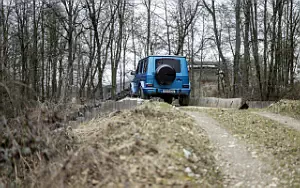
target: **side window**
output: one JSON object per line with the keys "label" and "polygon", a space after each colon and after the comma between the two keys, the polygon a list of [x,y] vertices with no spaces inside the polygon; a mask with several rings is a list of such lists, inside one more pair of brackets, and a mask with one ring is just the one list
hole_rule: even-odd
{"label": "side window", "polygon": [[146,73],[147,72],[148,64],[148,58],[144,60],[144,64],[143,73]]}
{"label": "side window", "polygon": [[143,70],[143,66],[144,62],[142,61],[140,61],[139,72],[140,73],[142,73]]}
{"label": "side window", "polygon": [[138,74],[140,69],[141,61],[139,61],[138,64],[136,71],[136,74]]}

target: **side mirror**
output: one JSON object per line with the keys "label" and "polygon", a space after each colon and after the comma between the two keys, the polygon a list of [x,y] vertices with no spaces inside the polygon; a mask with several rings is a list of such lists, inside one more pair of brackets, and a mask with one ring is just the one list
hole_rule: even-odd
{"label": "side mirror", "polygon": [[131,71],[130,74],[131,75],[135,75],[135,71]]}

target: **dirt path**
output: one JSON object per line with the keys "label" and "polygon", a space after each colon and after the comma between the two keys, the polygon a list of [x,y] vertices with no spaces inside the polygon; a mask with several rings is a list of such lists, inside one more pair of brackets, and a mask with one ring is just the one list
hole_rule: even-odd
{"label": "dirt path", "polygon": [[252,112],[254,113],[261,116],[271,119],[285,125],[295,129],[299,131],[300,131],[300,121],[295,119],[291,117],[286,116],[282,116],[282,115],[269,112]]}
{"label": "dirt path", "polygon": [[206,131],[211,141],[216,148],[216,158],[217,162],[221,169],[229,178],[229,186],[242,187],[271,187],[276,186],[276,182],[273,182],[273,177],[266,172],[268,169],[265,164],[258,160],[254,152],[250,153],[247,149],[246,144],[234,137],[224,129],[219,126],[218,122],[203,113],[195,112],[185,112],[195,118],[196,122]]}

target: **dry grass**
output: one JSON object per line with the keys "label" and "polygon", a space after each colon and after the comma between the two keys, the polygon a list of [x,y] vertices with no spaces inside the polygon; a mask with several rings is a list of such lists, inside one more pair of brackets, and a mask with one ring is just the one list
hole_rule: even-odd
{"label": "dry grass", "polygon": [[[249,145],[253,147],[256,153],[263,159],[273,167],[273,174],[280,179],[281,186],[286,187],[299,187],[300,185],[300,132],[282,125],[276,122],[252,113],[251,111],[231,110],[212,109],[206,110],[200,110],[207,113],[215,119],[220,122],[220,124],[235,136],[236,136],[240,139],[245,140]],[[189,110],[195,110],[194,108]]]}
{"label": "dry grass", "polygon": [[39,108],[35,108],[27,111],[26,115],[15,118],[7,119],[3,116],[0,116],[0,187],[22,187],[36,184],[41,170],[46,169],[48,165],[56,158],[64,156],[68,151],[72,150],[73,144],[73,139],[70,133],[57,116],[53,111],[52,107],[48,105],[44,105]]}
{"label": "dry grass", "polygon": [[[191,186],[196,187],[202,186],[207,187],[211,186],[218,187],[222,187],[222,176],[216,167],[209,141],[203,130],[196,126],[192,119],[165,103],[152,102],[148,102],[133,110],[113,113],[108,117],[100,119],[95,119],[87,123],[83,124],[78,128],[74,130],[74,134],[79,140],[78,149],[74,154],[67,157],[62,163],[51,166],[55,173],[51,173],[51,178],[47,177],[47,183],[41,186],[46,187],[143,187],[164,187],[168,186],[177,187]],[[183,150],[188,151],[188,156],[185,156]],[[44,182],[42,178],[40,181]]]}
{"label": "dry grass", "polygon": [[300,119],[300,100],[281,100],[267,108],[267,110],[268,110],[274,113],[280,113],[278,114],[289,116],[298,119]]}

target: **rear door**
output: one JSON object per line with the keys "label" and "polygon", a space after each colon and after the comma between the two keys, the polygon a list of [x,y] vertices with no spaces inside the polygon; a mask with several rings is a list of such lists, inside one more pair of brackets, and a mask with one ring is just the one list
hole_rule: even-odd
{"label": "rear door", "polygon": [[188,74],[187,65],[185,58],[168,57],[168,58],[163,57],[159,57],[155,59],[155,71],[157,67],[162,64],[167,64],[174,68],[176,72],[176,77],[174,81],[171,85],[167,85],[161,86],[155,81],[155,83],[156,87],[163,88],[182,88],[184,84],[188,84],[189,82]]}

